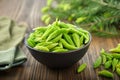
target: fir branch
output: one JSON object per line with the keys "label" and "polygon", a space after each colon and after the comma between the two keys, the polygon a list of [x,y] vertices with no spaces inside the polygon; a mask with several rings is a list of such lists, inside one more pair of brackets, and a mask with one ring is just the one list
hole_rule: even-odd
{"label": "fir branch", "polygon": [[100,22],[104,22],[112,20],[114,18],[120,18],[120,16],[111,16],[113,17],[106,18],[101,20],[97,22],[91,22],[87,24],[81,24],[80,26],[82,27],[91,26],[96,24]]}
{"label": "fir branch", "polygon": [[[113,8],[120,9],[120,3],[118,4],[113,4],[109,2],[110,3],[106,3],[102,0],[91,0],[105,6],[107,6]],[[117,1],[115,2],[116,1],[111,1],[117,3]]]}
{"label": "fir branch", "polygon": [[94,32],[98,35],[105,36],[111,36],[120,35],[119,33],[120,29],[119,27],[120,23],[120,1],[118,0],[89,0],[85,1],[81,0],[56,0],[59,1],[58,5],[55,7],[54,7],[51,5],[50,5],[48,10],[44,13],[47,13],[52,20],[51,21],[55,20],[56,18],[56,17],[62,20],[64,20],[72,22],[72,23],[77,25],[78,26],[85,28],[90,31]]}

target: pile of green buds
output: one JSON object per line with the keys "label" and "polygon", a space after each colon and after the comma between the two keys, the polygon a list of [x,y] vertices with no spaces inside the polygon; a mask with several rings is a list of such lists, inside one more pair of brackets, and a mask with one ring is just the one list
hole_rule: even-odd
{"label": "pile of green buds", "polygon": [[[95,62],[94,61],[93,67],[96,68],[100,67],[100,65],[103,65],[105,69],[108,69],[106,70],[103,70],[98,72],[98,75],[107,77],[112,78],[114,77],[113,73],[115,72],[119,75],[117,76],[120,76],[120,44],[118,44],[118,46],[114,48],[109,50],[109,52],[106,52],[103,48],[100,53],[102,53],[100,55]],[[112,70],[112,72],[108,71],[109,70]]]}
{"label": "pile of green buds", "polygon": [[66,23],[59,21],[56,20],[56,21],[51,24],[47,25],[49,26],[42,27],[38,27],[34,29],[33,30],[33,31],[29,36],[27,40],[28,45],[35,49],[42,51],[51,52],[65,52],[78,49],[82,47],[89,42],[90,36],[88,31],[84,30],[81,28],[79,28],[71,24]]}

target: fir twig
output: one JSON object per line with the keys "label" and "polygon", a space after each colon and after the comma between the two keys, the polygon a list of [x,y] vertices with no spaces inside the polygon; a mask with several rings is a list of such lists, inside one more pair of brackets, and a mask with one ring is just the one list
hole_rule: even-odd
{"label": "fir twig", "polygon": [[[74,23],[72,24],[76,24],[78,26],[85,28],[90,31],[93,32],[94,32],[98,35],[103,36],[113,36],[120,35],[119,33],[120,29],[119,27],[120,23],[120,1],[118,0],[89,0],[85,1],[81,0],[55,0],[59,2],[58,3],[55,7],[52,6],[51,1],[50,5],[46,7],[50,7],[44,11],[44,14],[48,14],[47,15],[48,18],[43,19],[44,22],[47,22],[53,21],[57,18],[56,17],[62,20],[68,21]],[[52,0],[48,1],[50,2],[50,1]],[[49,17],[49,21],[48,20]]]}

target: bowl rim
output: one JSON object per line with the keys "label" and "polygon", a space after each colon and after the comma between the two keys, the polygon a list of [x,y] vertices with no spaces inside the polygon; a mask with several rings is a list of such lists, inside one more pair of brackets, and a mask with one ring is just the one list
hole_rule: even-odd
{"label": "bowl rim", "polygon": [[78,51],[79,50],[81,50],[90,45],[90,44],[92,40],[92,36],[90,32],[88,30],[89,38],[89,42],[84,45],[83,47],[73,50],[65,52],[49,52],[38,50],[33,48],[27,44],[27,40],[29,36],[33,31],[30,32],[25,36],[24,41],[25,46],[26,46],[31,49],[39,52],[49,54],[47,53],[52,54],[65,54],[69,53],[67,54]]}

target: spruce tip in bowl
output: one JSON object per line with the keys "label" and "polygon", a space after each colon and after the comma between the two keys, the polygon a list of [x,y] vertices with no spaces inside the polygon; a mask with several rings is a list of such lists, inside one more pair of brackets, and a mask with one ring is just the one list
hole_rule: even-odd
{"label": "spruce tip in bowl", "polygon": [[33,30],[32,32],[25,37],[25,41],[24,41],[26,46],[34,58],[39,62],[51,68],[64,68],[72,66],[74,64],[80,60],[86,53],[88,49],[91,42],[91,34],[87,31],[81,28],[79,28],[71,24],[65,23],[60,21],[56,21],[44,27],[38,27],[34,29]]}

